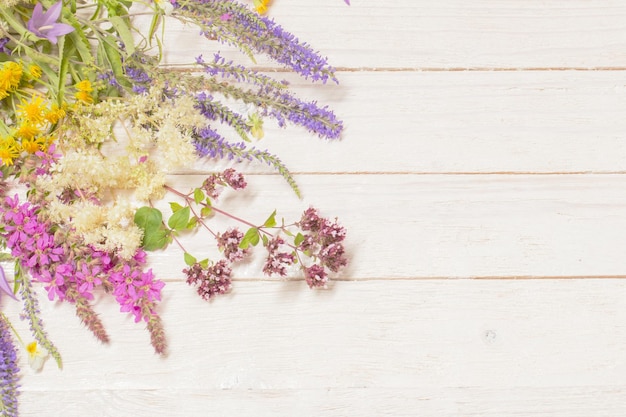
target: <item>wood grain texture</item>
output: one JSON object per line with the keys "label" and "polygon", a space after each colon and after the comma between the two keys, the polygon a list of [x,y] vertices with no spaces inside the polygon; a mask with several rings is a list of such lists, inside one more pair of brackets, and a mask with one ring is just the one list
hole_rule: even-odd
{"label": "wood grain texture", "polygon": [[[585,0],[514,1],[406,0],[383,3],[375,0],[358,0],[349,8],[340,0],[292,0],[274,3],[270,15],[286,29],[295,33],[329,58],[330,62],[337,67],[374,69],[378,68],[444,70],[483,68],[496,69],[521,69],[576,68],[584,69],[626,67],[626,4],[619,0],[606,0],[590,2]],[[167,61],[171,64],[191,63],[197,55],[202,43],[197,30],[172,23],[168,28],[172,35],[166,44],[168,52]],[[206,55],[211,56],[216,47],[228,57],[236,59],[239,55],[233,48],[207,43]],[[259,66],[274,66],[270,61],[259,59]]]}
{"label": "wood grain texture", "polygon": [[[626,219],[622,214],[626,206],[626,186],[621,175],[330,175],[298,175],[305,198],[299,202],[279,176],[248,176],[251,189],[263,190],[262,193],[243,194],[240,198],[228,193],[221,208],[231,210],[259,225],[276,207],[287,223],[300,218],[302,211],[312,204],[323,207],[323,214],[332,217],[337,216],[348,229],[347,246],[352,255],[351,266],[340,275],[341,279],[393,279],[499,277],[520,277],[610,275],[622,276],[625,272],[622,253],[626,240],[622,231],[626,226]],[[179,260],[174,262],[167,256],[153,256],[153,266],[165,277],[178,277],[183,266],[182,254],[178,253]],[[238,277],[259,279],[264,254],[257,257],[238,271]],[[175,176],[170,181],[178,189],[202,183],[202,176]],[[195,254],[210,249],[200,234],[193,239],[183,241],[188,251]],[[234,223],[216,215],[215,223],[217,230],[224,230]],[[214,249],[210,254],[218,256]]]}
{"label": "wood grain texture", "polygon": [[[270,123],[266,123],[266,138],[255,145],[280,155],[287,167],[299,172],[358,172],[454,173],[481,172],[622,172],[626,170],[626,145],[624,139],[626,128],[626,71],[482,72],[343,72],[338,74],[340,85],[319,86],[287,76],[299,97],[329,104],[346,125],[344,139],[334,142],[321,140],[302,129],[291,127],[283,130]],[[257,172],[271,172],[264,165],[253,165],[247,169]],[[236,134],[230,131],[230,137],[236,141]]]}
{"label": "wood grain texture", "polygon": [[[77,322],[69,306],[41,306],[50,335],[64,352],[65,368],[61,373],[49,364],[43,375],[25,375],[23,400],[30,415],[81,415],[98,406],[101,416],[234,415],[341,415],[353,411],[355,415],[494,415],[516,412],[522,415],[609,415],[621,409],[618,399],[626,361],[626,311],[623,307],[625,280],[582,280],[512,281],[443,280],[394,282],[382,286],[380,282],[336,283],[330,291],[309,292],[302,283],[237,283],[231,295],[208,304],[188,294],[192,291],[185,283],[171,283],[167,288],[162,309],[170,340],[170,355],[164,359],[152,356],[143,327],[123,317],[113,304],[103,299],[97,306],[111,330],[111,346],[98,346],[86,331],[76,332]],[[44,413],[51,402],[60,408]]]}
{"label": "wood grain texture", "polygon": [[[324,291],[310,291],[300,277],[285,281],[261,277],[262,254],[237,269],[233,292],[206,304],[181,279],[181,251],[154,254],[151,265],[167,283],[160,309],[170,343],[169,356],[161,359],[152,353],[147,332],[104,296],[95,305],[111,335],[112,343],[102,347],[79,323],[70,305],[49,303],[40,289],[41,308],[49,333],[64,355],[65,367],[59,372],[50,360],[41,374],[33,374],[23,359],[22,416],[402,416],[585,417],[626,415],[626,307],[626,234],[626,4],[620,0],[484,1],[354,0],[348,9],[341,0],[274,0],[270,16],[327,55],[339,70],[340,85],[314,86],[260,58],[257,68],[288,79],[301,97],[329,104],[346,123],[343,141],[326,143],[297,128],[281,130],[268,123],[262,147],[278,154],[296,174],[305,198],[298,200],[283,181],[267,167],[245,165],[250,190],[241,194],[226,193],[219,204],[254,222],[262,222],[273,209],[291,221],[312,203],[347,226],[351,265]],[[202,44],[194,29],[169,25],[166,59],[172,66],[192,62]],[[171,183],[182,190],[198,185],[203,173],[226,166],[208,163],[171,176]],[[183,240],[192,253],[217,255],[211,241],[200,234]],[[28,332],[16,306],[4,297],[0,304],[24,335]],[[219,48],[227,58],[242,59],[238,51],[206,41],[206,57]],[[225,218],[215,217],[214,228],[227,228]]]}

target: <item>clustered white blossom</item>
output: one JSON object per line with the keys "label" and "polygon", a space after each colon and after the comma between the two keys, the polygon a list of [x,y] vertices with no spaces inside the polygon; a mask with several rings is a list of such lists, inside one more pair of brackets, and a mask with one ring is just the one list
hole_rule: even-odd
{"label": "clustered white blossom", "polygon": [[[163,198],[167,173],[193,165],[197,158],[192,141],[193,129],[206,123],[204,117],[194,108],[193,101],[187,97],[174,100],[158,100],[159,90],[155,87],[149,94],[133,96],[123,104],[105,101],[79,110],[63,127],[59,135],[59,145],[64,157],[54,164],[49,175],[39,176],[34,187],[46,193],[46,200],[51,221],[62,224],[70,219],[76,232],[85,242],[99,249],[110,251],[114,250],[124,257],[131,257],[141,245],[142,231],[133,222],[134,209],[128,199],[138,203]],[[77,198],[66,199],[68,190]]]}

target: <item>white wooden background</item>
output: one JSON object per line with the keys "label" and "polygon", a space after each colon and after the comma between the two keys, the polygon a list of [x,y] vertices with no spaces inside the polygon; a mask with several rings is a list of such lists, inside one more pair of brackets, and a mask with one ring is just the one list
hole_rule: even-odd
{"label": "white wooden background", "polygon": [[[325,291],[309,291],[302,280],[282,281],[261,277],[258,263],[239,270],[232,294],[206,304],[182,281],[180,252],[157,256],[152,265],[167,282],[161,309],[170,345],[168,358],[154,356],[147,333],[105,298],[96,304],[113,338],[110,346],[99,345],[79,323],[70,306],[49,304],[41,292],[43,317],[66,362],[62,372],[50,360],[41,374],[34,374],[25,363],[20,407],[24,416],[571,416],[626,416],[626,24],[626,3],[622,0],[398,0],[394,1],[354,0],[349,8],[339,0],[275,0],[270,15],[328,57],[339,69],[340,86],[313,86],[286,74],[300,95],[330,104],[346,124],[342,142],[325,143],[299,129],[279,130],[268,127],[265,145],[295,170],[305,198],[299,202],[281,179],[263,167],[248,166],[250,193],[229,200],[230,208],[258,223],[275,208],[288,219],[313,203],[329,216],[338,216],[347,229],[352,265]],[[168,63],[189,62],[199,52],[196,31],[169,26]],[[200,176],[176,175],[171,180],[182,187],[195,185]],[[198,238],[188,243],[195,250],[207,244]],[[204,52],[209,57],[217,45],[206,42]],[[226,56],[236,56],[229,48],[220,47]]]}

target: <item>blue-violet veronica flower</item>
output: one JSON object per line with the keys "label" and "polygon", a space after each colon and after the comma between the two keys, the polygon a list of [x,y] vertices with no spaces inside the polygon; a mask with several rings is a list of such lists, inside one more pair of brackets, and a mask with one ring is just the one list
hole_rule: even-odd
{"label": "blue-violet veronica flower", "polygon": [[44,13],[41,3],[36,4],[31,18],[28,22],[27,26],[29,31],[41,38],[45,38],[53,44],[56,44],[59,37],[74,31],[74,27],[63,23],[56,23],[61,14],[62,4],[62,0],[61,0],[54,4]]}

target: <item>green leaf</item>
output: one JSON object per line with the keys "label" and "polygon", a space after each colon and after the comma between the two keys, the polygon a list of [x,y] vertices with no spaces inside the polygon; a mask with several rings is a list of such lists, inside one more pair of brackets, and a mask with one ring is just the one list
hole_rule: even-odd
{"label": "green leaf", "polygon": [[298,233],[294,239],[294,244],[295,246],[299,246],[304,240],[305,238],[303,234],[302,233]]}
{"label": "green leaf", "polygon": [[189,253],[185,252],[184,255],[184,259],[185,263],[189,266],[192,266],[197,263],[197,259]]}
{"label": "green leaf", "polygon": [[121,17],[117,16],[109,16],[109,20],[120,37],[124,45],[126,52],[128,56],[132,55],[135,51],[135,44],[129,27],[130,21]]}
{"label": "green leaf", "polygon": [[198,223],[198,218],[194,216],[193,215],[187,224],[186,229],[192,230],[191,229],[195,228]]}
{"label": "green leaf", "polygon": [[0,262],[10,261],[14,261],[15,258],[11,255],[9,253],[1,252],[0,253]]}
{"label": "green leaf", "polygon": [[151,230],[146,230],[144,234],[142,246],[146,251],[152,251],[165,248],[170,242],[170,233],[166,228],[160,227],[162,228]]}
{"label": "green leaf", "polygon": [[201,266],[201,267],[205,269],[208,268],[209,264],[209,259],[207,258],[198,262]]}
{"label": "green leaf", "polygon": [[22,283],[22,270],[18,259],[15,260],[14,273],[14,286],[13,293],[16,295]]}
{"label": "green leaf", "polygon": [[58,94],[56,98],[59,106],[63,104],[64,98],[65,87],[66,79],[66,75],[69,68],[69,62],[71,54],[71,47],[65,48],[65,37],[59,37],[58,43],[60,62],[57,89]]}
{"label": "green leaf", "polygon": [[251,227],[253,228],[248,229],[239,245],[239,247],[243,249],[247,249],[250,245],[255,246],[259,243],[260,238],[259,234],[259,230],[255,227]]}
{"label": "green leaf", "polygon": [[71,23],[75,30],[70,33],[66,36],[72,43],[76,49],[83,65],[88,65],[92,64],[94,58],[91,52],[89,40],[88,39],[82,28],[82,25],[75,16],[71,15],[67,15],[63,16]]}
{"label": "green leaf", "polygon": [[148,39],[150,47],[152,45],[152,41],[155,37],[156,31],[160,23],[162,18],[160,13],[154,13],[149,30],[148,35]]}
{"label": "green leaf", "polygon": [[204,192],[200,188],[196,188],[194,191],[194,200],[196,204],[198,204],[204,200],[205,196]]}
{"label": "green leaf", "polygon": [[168,225],[171,229],[176,230],[180,230],[186,228],[189,221],[190,213],[190,208],[187,206],[177,211],[170,217],[168,221]]}
{"label": "green leaf", "polygon": [[107,34],[107,36],[99,38],[102,46],[104,50],[107,61],[108,59],[109,66],[113,72],[118,83],[123,86],[129,88],[130,84],[124,74],[122,59],[117,45],[116,40],[113,36]]}
{"label": "green leaf", "polygon": [[210,215],[212,212],[213,211],[211,207],[207,206],[206,206],[201,209],[201,215],[202,217],[206,217]]}
{"label": "green leaf", "polygon": [[145,231],[150,230],[161,228],[162,224],[162,214],[158,209],[146,206],[143,206],[137,210],[135,214],[134,219],[135,224],[139,227]]}
{"label": "green leaf", "polygon": [[276,226],[277,223],[275,218],[276,214],[276,210],[273,211],[273,212],[267,219],[262,226],[270,228]]}
{"label": "green leaf", "polygon": [[148,206],[145,206],[138,209],[135,214],[134,219],[135,224],[143,230],[144,234],[142,244],[142,246],[145,250],[150,251],[164,248],[169,242],[169,231],[163,227],[162,220],[162,215],[159,210]]}
{"label": "green leaf", "polygon": [[269,238],[264,234],[263,233],[262,238],[263,246],[267,246],[269,243]]}
{"label": "green leaf", "polygon": [[181,209],[183,208],[183,206],[176,202],[170,202],[169,204],[171,209],[173,213],[175,213]]}

